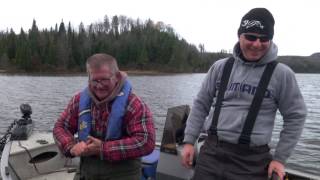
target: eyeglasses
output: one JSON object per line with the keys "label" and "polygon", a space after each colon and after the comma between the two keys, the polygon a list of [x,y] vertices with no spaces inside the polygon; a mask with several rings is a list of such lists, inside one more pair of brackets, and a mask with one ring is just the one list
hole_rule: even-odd
{"label": "eyeglasses", "polygon": [[258,36],[250,34],[244,34],[245,39],[252,42],[256,41],[258,38],[260,41],[261,42],[266,42],[270,40],[269,37],[265,36]]}
{"label": "eyeglasses", "polygon": [[93,86],[97,86],[99,84],[103,86],[108,85],[111,80],[112,79],[114,75],[112,75],[112,76],[96,80],[91,80],[90,78],[90,82]]}

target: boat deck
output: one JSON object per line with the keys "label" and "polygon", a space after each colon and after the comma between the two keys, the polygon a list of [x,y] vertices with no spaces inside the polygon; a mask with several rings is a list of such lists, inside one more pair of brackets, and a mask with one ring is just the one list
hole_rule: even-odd
{"label": "boat deck", "polygon": [[76,176],[76,172],[68,172],[67,170],[63,170],[63,171],[51,173],[50,174],[46,174],[35,177],[28,179],[29,180],[59,180],[57,179],[63,180],[61,179],[66,180],[76,180],[78,179],[74,176]]}

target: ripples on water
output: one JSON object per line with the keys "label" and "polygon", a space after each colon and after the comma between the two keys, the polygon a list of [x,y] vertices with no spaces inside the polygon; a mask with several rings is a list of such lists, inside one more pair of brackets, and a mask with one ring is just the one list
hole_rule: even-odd
{"label": "ripples on water", "polygon": [[[0,97],[0,133],[3,134],[14,119],[20,118],[19,105],[22,103],[29,103],[32,107],[33,111],[32,118],[36,123],[35,130],[40,131],[52,131],[53,125],[57,118],[66,106],[72,96],[86,85],[87,76],[60,76],[56,77],[48,76],[26,76],[0,75],[0,86],[1,90]],[[148,104],[153,113],[157,130],[157,140],[161,139],[167,109],[173,106],[185,104],[193,105],[191,104],[198,91],[205,74],[180,74],[178,75],[144,76],[130,76],[129,78],[134,87],[134,91]],[[320,90],[320,75],[316,74],[297,74],[297,79],[306,102],[308,109],[308,116],[302,136],[293,154],[288,161],[288,165],[290,168],[313,174],[320,175]],[[277,141],[282,124],[281,118],[278,113],[272,142],[270,147],[274,147]]]}

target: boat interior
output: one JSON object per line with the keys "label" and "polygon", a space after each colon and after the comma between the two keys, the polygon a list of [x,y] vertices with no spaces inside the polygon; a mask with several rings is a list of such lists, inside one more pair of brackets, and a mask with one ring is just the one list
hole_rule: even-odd
{"label": "boat interior", "polygon": [[[80,176],[78,168],[80,162],[79,158],[66,158],[58,149],[53,138],[52,133],[48,132],[44,133],[31,131],[27,128],[33,128],[29,120],[26,127],[23,131],[24,133],[19,132],[18,135],[14,133],[9,133],[8,136],[12,134],[12,138],[7,138],[1,156],[1,180],[58,180],[62,179],[67,180],[78,180]],[[142,158],[142,175],[141,180],[190,180],[193,175],[193,168],[189,169],[185,168],[181,165],[181,158],[183,134],[186,122],[190,109],[189,105],[183,105],[169,108],[167,114],[161,142],[157,142],[155,149],[151,154]],[[287,173],[286,180],[320,180],[320,177],[288,169],[286,169]],[[199,148],[206,138],[206,134],[202,133],[195,145],[196,149],[196,154],[198,154]],[[197,161],[195,157],[194,164]]]}

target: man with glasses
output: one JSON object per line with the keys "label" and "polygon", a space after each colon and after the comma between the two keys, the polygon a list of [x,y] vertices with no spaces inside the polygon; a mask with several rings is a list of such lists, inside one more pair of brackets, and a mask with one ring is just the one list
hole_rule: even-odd
{"label": "man with glasses", "polygon": [[[182,154],[182,164],[187,167],[192,167],[195,150],[193,146],[207,117],[212,120],[211,125],[208,129],[208,136],[201,150],[196,162],[194,180],[209,180],[217,179],[240,180],[245,179],[264,180],[275,174],[282,179],[285,174],[285,164],[297,143],[302,131],[306,117],[307,110],[293,71],[287,66],[281,63],[277,63],[277,47],[272,40],[274,33],[274,19],[271,13],[265,8],[253,8],[242,18],[238,32],[239,41],[235,45],[232,57],[220,60],[214,63],[208,72],[200,90],[195,100],[190,114],[187,121],[184,140],[184,146]],[[272,156],[269,151],[269,144],[271,140],[277,109],[282,114],[283,124],[279,139]]]}
{"label": "man with glasses", "polygon": [[[88,58],[86,66],[88,75],[88,85],[85,89],[73,96],[68,105],[57,121],[53,130],[54,137],[61,151],[68,157],[73,157],[77,156],[81,157],[80,172],[81,179],[88,180],[140,180],[141,168],[140,157],[153,151],[155,144],[155,132],[152,115],[148,107],[132,90],[131,84],[127,79],[127,75],[123,72],[119,71],[117,63],[115,58],[109,55],[100,53],[102,54],[95,54]],[[74,138],[74,133],[78,133],[78,139]]]}

